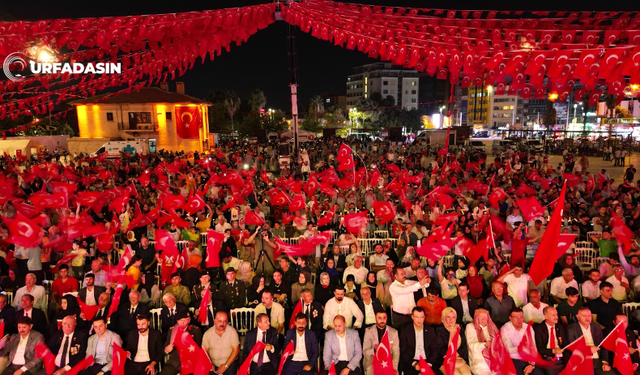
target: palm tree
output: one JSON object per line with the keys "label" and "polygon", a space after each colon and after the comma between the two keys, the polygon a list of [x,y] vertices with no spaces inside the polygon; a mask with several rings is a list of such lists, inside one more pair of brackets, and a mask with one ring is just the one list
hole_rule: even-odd
{"label": "palm tree", "polygon": [[267,101],[263,91],[257,89],[252,92],[250,97],[249,100],[249,104],[253,112],[257,112],[261,109],[265,107]]}
{"label": "palm tree", "polygon": [[553,102],[548,100],[546,104],[546,108],[544,113],[542,117],[542,120],[543,124],[547,126],[547,130],[549,130],[551,126],[556,124],[557,122],[557,111],[554,107]]}
{"label": "palm tree", "polygon": [[313,97],[310,100],[309,112],[314,114],[318,114],[322,112],[324,112],[324,104],[322,98],[317,95]]}
{"label": "palm tree", "polygon": [[238,110],[240,106],[241,102],[240,98],[236,95],[234,91],[227,91],[223,100],[223,104],[225,109],[229,115],[231,120],[232,130],[234,132],[234,115]]}
{"label": "palm tree", "polygon": [[607,120],[609,123],[609,137],[611,137],[613,129],[613,123],[612,119],[617,102],[617,97],[619,96],[612,94],[606,94],[605,97],[605,104],[607,108],[608,116],[609,117]]}

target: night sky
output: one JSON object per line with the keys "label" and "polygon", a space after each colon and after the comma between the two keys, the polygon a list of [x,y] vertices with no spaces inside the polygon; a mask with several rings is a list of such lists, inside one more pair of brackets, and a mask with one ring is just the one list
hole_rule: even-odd
{"label": "night sky", "polygon": [[[224,52],[213,61],[197,65],[178,80],[184,81],[187,94],[202,98],[211,90],[235,90],[241,98],[246,98],[254,88],[263,89],[267,98],[267,108],[281,108],[286,110],[289,105],[289,77],[287,51],[287,35],[288,25],[283,21],[274,24],[250,37],[247,43],[233,47],[229,53]],[[0,20],[8,21],[21,19],[28,20],[131,15],[193,11],[260,4],[265,1],[245,0],[240,1],[168,0],[144,1],[134,0],[64,0],[58,1],[44,0],[16,1],[3,1],[0,7]],[[301,109],[306,109],[309,98],[322,92],[345,95],[345,79],[352,67],[376,61],[361,53],[348,50],[314,38],[296,29],[299,92]],[[400,1],[382,0],[371,0],[369,4],[460,9],[484,9],[509,10],[601,10],[640,11],[640,0],[592,1],[559,1],[555,0],[521,1],[487,0],[481,2],[466,0],[450,2],[404,0]]]}

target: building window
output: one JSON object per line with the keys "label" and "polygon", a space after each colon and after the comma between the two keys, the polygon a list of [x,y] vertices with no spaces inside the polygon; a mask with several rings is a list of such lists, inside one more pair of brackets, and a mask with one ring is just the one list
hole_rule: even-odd
{"label": "building window", "polygon": [[414,81],[412,81],[411,84],[411,86],[416,86],[416,82]]}
{"label": "building window", "polygon": [[166,112],[166,120],[172,120],[172,112]]}
{"label": "building window", "polygon": [[151,112],[129,112],[129,125],[130,129],[135,129],[137,128],[139,124],[152,124],[151,117]]}
{"label": "building window", "polygon": [[106,115],[107,121],[114,121],[114,117],[112,112],[107,112]]}
{"label": "building window", "polygon": [[417,100],[414,98],[412,98],[411,101],[411,103],[417,103]]}
{"label": "building window", "polygon": [[383,81],[383,85],[386,86],[388,85],[388,81]]}
{"label": "building window", "polygon": [[388,90],[383,90],[383,94],[386,94],[384,95],[388,94]]}
{"label": "building window", "polygon": [[412,90],[411,94],[415,95],[416,94],[416,90]]}

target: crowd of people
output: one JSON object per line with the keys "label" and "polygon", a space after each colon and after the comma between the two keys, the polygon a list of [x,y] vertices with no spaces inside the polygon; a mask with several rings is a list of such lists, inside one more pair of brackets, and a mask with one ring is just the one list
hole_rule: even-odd
{"label": "crowd of people", "polygon": [[[523,154],[508,150],[496,156],[458,146],[332,138],[308,142],[287,168],[280,169],[275,145],[226,140],[210,153],[159,152],[153,156],[111,158],[46,154],[35,157],[0,158],[1,248],[0,320],[6,335],[0,345],[2,375],[62,374],[80,365],[82,375],[110,375],[113,366],[124,366],[125,375],[194,373],[193,347],[202,348],[215,374],[235,375],[239,370],[257,374],[308,374],[333,371],[337,374],[374,374],[381,356],[387,356],[395,374],[422,374],[425,364],[436,374],[560,374],[573,355],[569,345],[584,336],[596,374],[615,374],[613,354],[600,344],[609,333],[623,326],[634,371],[639,363],[636,316],[622,311],[622,304],[640,300],[640,265],[638,244],[620,241],[612,219],[620,219],[632,234],[640,230],[640,188],[634,183],[635,169],[626,171],[623,182],[611,179],[605,171],[589,171],[588,161],[568,174],[563,166],[550,166],[546,156]],[[563,184],[567,186],[561,219],[563,234],[575,234],[575,241],[540,283],[528,275],[533,259],[547,250],[540,247]],[[530,207],[522,207],[522,197],[533,198],[543,208],[532,217]],[[526,339],[539,360],[522,351]],[[474,256],[477,244],[486,245],[486,253]]]}

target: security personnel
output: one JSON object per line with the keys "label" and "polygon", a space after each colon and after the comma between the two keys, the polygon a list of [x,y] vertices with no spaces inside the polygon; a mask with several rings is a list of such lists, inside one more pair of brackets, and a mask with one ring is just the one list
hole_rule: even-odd
{"label": "security personnel", "polygon": [[233,267],[229,267],[225,272],[225,274],[227,281],[220,284],[219,293],[225,305],[229,309],[240,308],[246,306],[246,287],[245,283],[235,279],[236,272]]}
{"label": "security personnel", "polygon": [[[181,362],[179,352],[181,345],[185,345],[187,342],[182,335],[189,334],[200,347],[202,343],[202,333],[198,327],[190,324],[191,318],[189,311],[179,311],[176,315],[176,324],[169,330],[164,347],[165,354],[169,355],[169,359],[165,363],[159,375],[177,375],[181,369]],[[173,333],[177,330],[176,334]]]}

